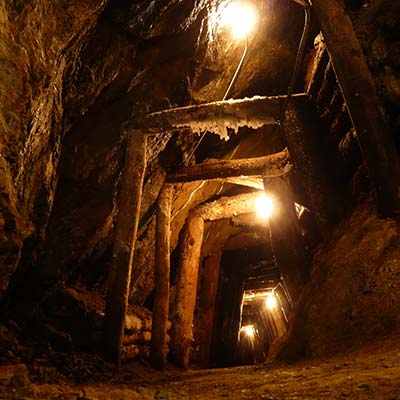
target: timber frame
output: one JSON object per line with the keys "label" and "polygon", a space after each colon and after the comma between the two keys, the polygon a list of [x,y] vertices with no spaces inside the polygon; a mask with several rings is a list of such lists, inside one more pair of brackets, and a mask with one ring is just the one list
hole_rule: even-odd
{"label": "timber frame", "polygon": [[[237,130],[241,125],[255,128],[265,125],[278,125],[284,105],[288,105],[283,123],[285,138],[294,164],[307,192],[312,210],[317,217],[323,237],[328,237],[336,212],[328,205],[333,203],[329,186],[324,182],[321,155],[313,141],[318,137],[307,130],[311,118],[315,123],[319,118],[310,114],[305,122],[302,112],[309,103],[308,94],[299,94],[294,96],[256,97],[251,99],[223,101],[161,111],[137,117],[125,123],[126,140],[125,163],[106,303],[105,328],[106,357],[120,365],[124,322],[127,304],[141,201],[141,195],[146,164],[145,153],[147,136],[189,128],[195,133],[207,130],[226,137],[225,126]],[[380,106],[373,80],[360,44],[357,39],[351,22],[340,0],[312,0],[312,6],[321,28],[333,66],[349,112],[375,191],[378,210],[381,216],[391,216],[400,212],[400,164],[393,138]],[[157,213],[157,232],[156,237],[158,249],[156,272],[156,301],[153,315],[152,362],[155,367],[163,368],[165,363],[165,349],[168,285],[164,282],[169,279],[169,221],[168,212],[172,200],[169,185],[182,179],[227,179],[244,180],[239,172],[242,166],[237,161],[235,166],[220,160],[219,168],[226,172],[208,175],[204,172],[212,165],[190,167],[168,178],[160,198],[159,209]],[[259,186],[259,178],[269,179],[278,176],[264,176],[268,168],[265,164],[256,181],[248,181]],[[285,187],[286,204],[292,204],[284,180],[271,187]],[[201,217],[192,214],[189,218],[191,224],[201,228]],[[278,168],[284,176],[291,168],[284,162]],[[295,236],[295,227],[289,221],[285,226]],[[180,356],[181,364],[186,364],[186,348]],[[282,162],[278,155],[270,156],[270,162],[275,156]],[[246,170],[250,178],[253,171]]]}
{"label": "timber frame", "polygon": [[[106,300],[105,327],[105,354],[108,359],[120,366],[124,329],[124,323],[127,306],[138,224],[144,175],[146,164],[146,136],[190,128],[194,133],[207,128],[214,129],[217,123],[237,129],[242,126],[258,127],[265,125],[277,125],[280,113],[287,96],[257,97],[250,99],[224,101],[167,110],[138,117],[125,123],[126,140],[125,163],[111,267]],[[171,194],[170,182],[192,181],[204,174],[211,179],[225,179],[246,180],[241,170],[242,165],[250,177],[281,176],[291,171],[289,152],[286,149],[279,153],[264,157],[230,162],[222,161],[211,162],[199,168],[203,172],[187,170],[167,179],[161,194],[157,214],[156,248],[163,248],[163,253],[157,252],[155,303],[153,319],[151,359],[154,367],[163,369],[166,361],[166,321],[168,317],[169,275],[169,234]],[[292,101],[296,102],[307,95],[301,94],[292,96]],[[250,186],[259,185],[259,181],[252,180]],[[181,356],[181,365],[185,363],[186,356]]]}

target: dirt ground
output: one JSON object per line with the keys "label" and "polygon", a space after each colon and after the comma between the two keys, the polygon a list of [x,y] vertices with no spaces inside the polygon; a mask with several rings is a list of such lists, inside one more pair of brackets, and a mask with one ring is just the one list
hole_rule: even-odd
{"label": "dirt ground", "polygon": [[400,335],[395,335],[353,352],[325,359],[308,360],[289,365],[276,365],[260,364],[251,366],[221,369],[189,371],[185,372],[170,369],[163,373],[154,371],[145,364],[134,363],[123,366],[119,371],[106,380],[79,385],[67,381],[54,383],[33,383],[28,379],[15,377],[10,381],[14,384],[6,386],[6,380],[0,376],[0,399],[19,399],[96,400],[148,400],[169,400],[182,399],[203,400],[224,398],[235,399],[305,400],[310,399],[351,399],[400,400]]}

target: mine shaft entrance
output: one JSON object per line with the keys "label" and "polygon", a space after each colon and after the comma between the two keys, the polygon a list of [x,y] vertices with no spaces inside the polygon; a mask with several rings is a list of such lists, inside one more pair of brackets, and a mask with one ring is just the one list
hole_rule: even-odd
{"label": "mine shaft entrance", "polygon": [[[135,244],[140,216],[140,209],[146,165],[146,150],[147,136],[157,134],[168,134],[173,131],[191,128],[191,133],[205,130],[214,131],[216,123],[234,121],[235,130],[242,126],[257,127],[264,125],[277,125],[283,105],[287,104],[290,110],[290,117],[283,131],[288,147],[278,152],[261,157],[230,160],[212,160],[206,163],[186,166],[167,177],[158,199],[155,233],[155,285],[150,356],[152,365],[161,369],[165,368],[167,354],[176,364],[185,368],[189,366],[193,334],[193,327],[201,252],[205,222],[215,221],[253,212],[260,192],[271,197],[277,206],[269,221],[270,239],[275,261],[294,301],[298,298],[307,277],[308,256],[299,227],[292,182],[293,161],[296,166],[295,178],[301,182],[307,199],[306,205],[316,217],[318,228],[323,237],[329,230],[333,213],[330,188],[326,182],[321,154],[316,140],[319,122],[305,93],[289,96],[257,97],[250,99],[225,101],[166,110],[149,114],[125,124],[128,131],[124,177],[121,188],[120,209],[118,214],[111,272],[106,304],[105,333],[109,358],[120,364],[124,330],[124,323]],[[167,330],[169,314],[169,298],[171,215],[172,201],[177,194],[175,184],[209,180],[220,180],[244,187],[251,188],[251,192],[222,197],[207,203],[201,203],[191,208],[184,224],[171,325],[170,341],[167,347]],[[207,311],[213,315],[212,307]],[[235,329],[238,336],[239,325]],[[238,280],[243,285],[244,279]]]}
{"label": "mine shaft entrance", "polygon": [[270,344],[286,332],[287,315],[291,308],[291,300],[280,272],[273,259],[271,249],[267,239],[265,242],[257,246],[224,251],[221,258],[219,285],[214,320],[214,325],[209,367],[226,367],[236,365],[251,364],[264,361],[269,349]]}

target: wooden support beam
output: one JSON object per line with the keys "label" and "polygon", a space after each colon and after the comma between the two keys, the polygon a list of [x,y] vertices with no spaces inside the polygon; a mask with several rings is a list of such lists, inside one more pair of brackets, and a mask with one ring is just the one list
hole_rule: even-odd
{"label": "wooden support beam", "polygon": [[130,281],[141,203],[142,191],[146,162],[146,136],[140,132],[128,136],[125,154],[124,172],[119,202],[119,209],[117,218],[112,260],[109,275],[105,314],[105,350],[107,359],[120,365],[121,361],[121,350],[123,338],[126,309],[128,302]]}
{"label": "wooden support beam", "polygon": [[[124,126],[126,131],[140,129],[149,134],[157,134],[174,130],[186,128],[190,128],[193,132],[202,132],[207,130],[212,132],[219,133],[226,136],[226,128],[231,128],[235,130],[242,126],[246,126],[254,128],[258,128],[264,125],[273,125],[277,124],[280,117],[282,104],[286,101],[287,96],[275,96],[271,97],[259,96],[238,100],[229,100],[190,106],[171,109],[156,112],[127,121]],[[304,97],[305,93],[291,96],[292,101],[296,102],[298,98]]]}
{"label": "wooden support beam", "polygon": [[152,336],[152,333],[148,331],[140,331],[135,333],[129,334],[125,334],[123,338],[123,345],[125,346],[133,344],[139,345],[142,344],[149,344],[151,340]]}
{"label": "wooden support beam", "polygon": [[377,94],[373,78],[370,72],[360,44],[355,34],[351,20],[345,11],[343,2],[339,0],[313,0],[313,8],[320,25],[335,72],[345,100],[371,178],[375,188],[378,210],[382,216],[391,216],[400,211],[400,163],[393,136],[383,113]]}
{"label": "wooden support beam", "polygon": [[173,360],[180,366],[184,368],[188,368],[191,344],[193,337],[193,321],[197,290],[198,273],[203,236],[204,226],[204,219],[192,213],[186,221],[183,234],[182,245],[178,270],[178,275],[176,289],[176,297],[175,301],[176,307],[172,323],[171,342],[171,352]]}
{"label": "wooden support beam", "polygon": [[166,183],[161,191],[158,203],[156,219],[155,264],[155,290],[152,320],[152,330],[150,355],[151,365],[156,369],[164,370],[166,364],[167,348],[167,327],[169,311],[170,262],[170,232],[171,216],[172,194],[172,186]]}
{"label": "wooden support beam", "polygon": [[198,333],[199,355],[200,363],[203,368],[209,367],[211,347],[216,305],[215,303],[218,289],[221,257],[221,253],[220,251],[215,254],[211,255],[204,260],[204,266],[202,272],[201,281],[198,310],[198,320],[197,329]]}
{"label": "wooden support beam", "polygon": [[326,239],[330,236],[332,224],[336,219],[338,213],[337,208],[338,202],[335,198],[334,192],[332,187],[329,183],[329,176],[331,175],[328,170],[327,160],[328,156],[324,150],[324,143],[320,140],[321,124],[316,111],[308,99],[304,98],[295,105],[289,102],[285,115],[284,131],[292,159],[298,174],[302,181],[304,189],[311,207],[316,216],[322,236]]}
{"label": "wooden support beam", "polygon": [[256,192],[227,197],[222,197],[218,200],[201,205],[192,210],[186,222],[184,229],[178,274],[177,289],[175,302],[176,306],[175,313],[173,320],[171,336],[171,351],[172,357],[177,364],[186,368],[189,362],[189,357],[191,342],[193,338],[193,317],[196,301],[196,291],[203,233],[205,220],[210,220],[212,221],[231,217],[243,213],[254,212],[256,201],[262,193]]}
{"label": "wooden support beam", "polygon": [[288,284],[291,297],[296,300],[299,296],[305,282],[305,272],[308,265],[308,260],[302,239],[301,237],[292,194],[289,184],[284,178],[277,178],[273,179],[264,179],[265,190],[274,202],[274,210],[269,219],[271,245],[276,263],[280,270],[282,276]]}
{"label": "wooden support beam", "polygon": [[230,218],[237,215],[254,211],[256,202],[262,192],[259,191],[227,197],[222,197],[218,200],[200,205],[193,211],[196,215],[201,216],[205,220],[213,221],[225,218]]}
{"label": "wooden support beam", "polygon": [[278,153],[262,157],[244,159],[230,160],[213,160],[207,163],[194,165],[182,168],[180,171],[167,177],[167,181],[172,183],[181,182],[189,182],[199,180],[207,180],[211,179],[258,175],[273,177],[283,175],[291,170],[289,153],[287,149]]}

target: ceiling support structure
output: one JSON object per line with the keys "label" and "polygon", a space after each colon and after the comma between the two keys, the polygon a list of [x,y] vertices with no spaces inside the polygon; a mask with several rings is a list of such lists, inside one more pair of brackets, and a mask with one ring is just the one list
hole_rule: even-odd
{"label": "ceiling support structure", "polygon": [[[189,128],[194,132],[209,130],[226,135],[226,127],[237,130],[241,125],[256,128],[268,124],[277,124],[283,104],[287,101],[287,95],[273,97],[255,97],[251,99],[225,101],[167,110],[139,117],[125,123],[125,129],[128,133],[124,174],[117,222],[112,265],[109,279],[106,306],[106,325],[105,329],[107,358],[119,364],[121,360],[121,349],[124,330],[124,320],[127,306],[133,255],[137,231],[145,166],[146,136],[183,128]],[[237,196],[235,200],[231,198],[222,198],[216,202],[203,205],[193,212],[187,221],[185,229],[184,247],[178,275],[177,298],[178,309],[173,322],[171,344],[177,362],[183,366],[188,366],[190,345],[193,333],[192,321],[196,298],[197,277],[204,220],[215,220],[253,211],[256,193]],[[217,162],[226,179],[242,175],[241,166],[249,173],[271,177],[285,175],[291,168],[286,151],[258,159]],[[165,361],[162,344],[166,335],[166,326],[162,323],[152,345],[153,363],[161,368]],[[162,302],[155,304],[155,317],[163,322],[168,317],[164,297]],[[289,102],[294,106],[306,98],[306,94],[292,95]],[[191,179],[205,179],[199,172],[193,172],[196,167],[186,170],[187,177],[192,173]],[[159,259],[165,261],[170,250],[164,245],[163,253],[158,255]],[[164,263],[162,267],[167,276],[163,277],[169,280],[168,265]],[[165,241],[161,236],[170,232],[165,226],[165,232],[160,232],[159,239]],[[214,171],[212,176],[220,177],[221,173],[215,173],[215,166],[210,163]],[[165,287],[158,287],[159,295],[165,292]],[[168,221],[167,212],[163,217],[166,226]],[[203,173],[210,173],[209,167],[204,167]]]}
{"label": "ceiling support structure", "polygon": [[131,273],[141,205],[142,191],[146,162],[146,135],[139,132],[128,135],[125,154],[124,170],[119,202],[119,209],[116,224],[116,229],[107,290],[105,316],[105,354],[107,359],[120,366],[121,360],[121,353],[124,331],[125,318],[128,302]]}
{"label": "ceiling support structure", "polygon": [[152,366],[157,369],[164,370],[166,363],[167,351],[167,327],[169,311],[170,273],[170,233],[171,217],[172,195],[172,185],[168,184],[164,184],[159,197],[156,216],[155,259],[155,278],[154,301],[152,319],[152,332],[151,337],[150,360]]}
{"label": "ceiling support structure", "polygon": [[[198,133],[208,130],[226,136],[226,127],[237,130],[238,127],[245,126],[256,128],[266,125],[277,125],[279,120],[282,106],[287,100],[287,96],[255,96],[255,97],[237,100],[233,100],[221,101],[165,110],[141,116],[137,116],[133,119],[127,121],[124,125],[124,130],[128,132],[132,130],[140,129],[147,134],[152,135],[186,128],[190,128],[194,132]],[[307,96],[305,93],[292,95],[290,98],[294,103],[300,98]],[[224,135],[220,131],[225,130]]]}
{"label": "ceiling support structure", "polygon": [[204,228],[204,220],[201,216],[191,213],[186,221],[183,233],[182,246],[180,256],[176,289],[175,310],[173,317],[171,335],[171,354],[175,362],[180,366],[184,368],[188,368],[191,344],[193,337],[193,322],[197,290],[198,271],[199,267]]}
{"label": "ceiling support structure", "polygon": [[283,178],[277,178],[273,179],[264,179],[265,192],[272,198],[276,206],[269,219],[271,245],[275,261],[281,272],[282,276],[286,282],[289,290],[290,295],[295,302],[298,298],[305,283],[305,273],[308,263],[306,251],[300,234],[293,196],[289,183]]}
{"label": "ceiling support structure", "polygon": [[291,156],[296,167],[296,171],[301,179],[311,209],[314,213],[316,217],[321,235],[325,240],[330,237],[331,229],[338,213],[337,209],[338,203],[335,199],[335,195],[332,189],[332,185],[329,184],[326,152],[323,149],[323,142],[320,137],[321,125],[316,112],[314,112],[310,102],[306,97],[294,105],[289,101],[285,115],[284,132]]}
{"label": "ceiling support structure", "polygon": [[197,284],[199,268],[201,247],[203,238],[204,224],[205,220],[213,221],[224,218],[229,218],[235,215],[251,211],[254,207],[256,201],[259,196],[259,192],[257,192],[228,197],[223,197],[218,200],[197,207],[191,211],[185,223],[180,257],[177,275],[175,310],[172,322],[171,341],[171,354],[174,361],[183,368],[187,368],[189,363],[189,356],[191,345],[193,338],[193,322],[197,291]]}
{"label": "ceiling support structure", "polygon": [[375,189],[378,211],[381,216],[392,216],[400,211],[400,162],[393,136],[387,122],[378,98],[373,78],[370,72],[361,46],[355,34],[351,20],[344,10],[343,2],[339,0],[312,0],[313,8],[320,25],[333,66],[347,106],[348,111],[355,129],[362,153]]}
{"label": "ceiling support structure", "polygon": [[284,149],[283,151],[266,156],[254,158],[230,160],[212,160],[206,163],[193,165],[181,168],[178,172],[167,177],[167,181],[171,183],[180,182],[189,182],[199,180],[206,180],[228,178],[243,176],[265,175],[274,176],[279,176],[291,170],[290,158],[288,150]]}

